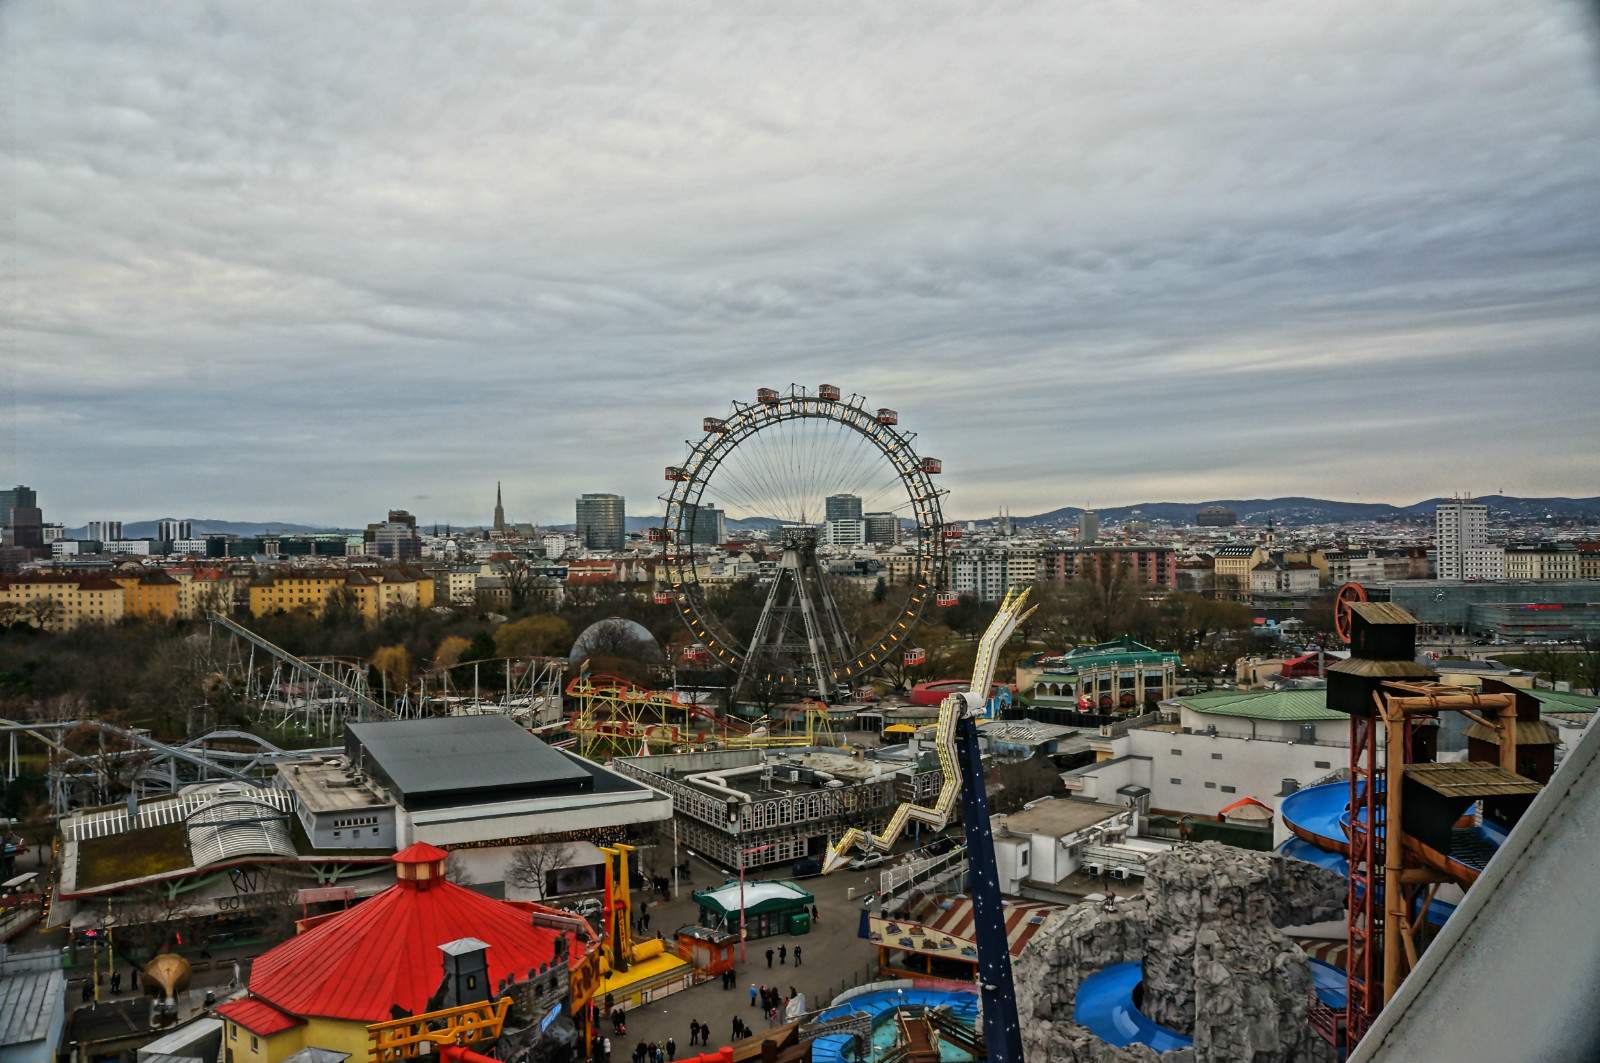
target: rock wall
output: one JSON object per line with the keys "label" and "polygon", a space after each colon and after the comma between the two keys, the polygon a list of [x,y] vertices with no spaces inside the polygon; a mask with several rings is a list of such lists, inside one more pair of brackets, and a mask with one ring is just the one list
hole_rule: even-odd
{"label": "rock wall", "polygon": [[[1148,862],[1144,896],[1107,909],[1087,902],[1049,920],[1017,963],[1015,973],[1027,1058],[1072,1063],[1191,1063],[1195,1058],[1213,1063],[1318,1063],[1334,1059],[1333,1050],[1304,1023],[1312,976],[1305,955],[1277,928],[1334,918],[1343,913],[1346,882],[1343,876],[1301,861],[1209,842],[1182,845]],[[1112,1047],[1071,1020],[1077,989],[1083,979],[1109,965],[1143,958],[1144,968],[1141,1010],[1155,1022],[1195,1037],[1195,1048],[1158,1055],[1146,1046]]]}

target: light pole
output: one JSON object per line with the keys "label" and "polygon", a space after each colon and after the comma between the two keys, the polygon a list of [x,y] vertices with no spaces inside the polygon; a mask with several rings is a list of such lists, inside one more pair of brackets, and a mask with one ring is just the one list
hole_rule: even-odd
{"label": "light pole", "polygon": [[740,955],[741,962],[746,961],[746,948],[745,943],[747,935],[745,912],[745,895],[744,891],[746,858],[749,854],[761,852],[771,847],[769,844],[741,850],[739,863],[740,919],[740,940],[741,944]]}

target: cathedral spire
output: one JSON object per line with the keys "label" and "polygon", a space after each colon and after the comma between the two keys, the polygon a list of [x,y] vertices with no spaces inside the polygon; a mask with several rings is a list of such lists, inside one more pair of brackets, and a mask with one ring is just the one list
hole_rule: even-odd
{"label": "cathedral spire", "polygon": [[506,529],[502,499],[501,484],[497,480],[496,501],[494,509],[493,528],[496,532],[504,533]]}

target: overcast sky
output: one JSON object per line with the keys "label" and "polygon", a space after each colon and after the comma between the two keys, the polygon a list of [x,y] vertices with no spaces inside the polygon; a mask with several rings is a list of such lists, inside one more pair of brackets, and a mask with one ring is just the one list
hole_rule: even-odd
{"label": "overcast sky", "polygon": [[897,409],[923,452],[944,458],[952,515],[1287,493],[1404,504],[1447,492],[1600,495],[1600,53],[1584,6],[1541,2],[873,4],[583,6],[274,3],[0,5],[0,89],[5,101],[4,326],[0,476],[37,487],[47,519],[206,517],[355,525],[404,506],[426,521],[487,522],[498,478],[512,520],[570,521],[577,492],[619,491],[633,514],[658,513],[662,473],[700,422],[764,386],[831,383]]}

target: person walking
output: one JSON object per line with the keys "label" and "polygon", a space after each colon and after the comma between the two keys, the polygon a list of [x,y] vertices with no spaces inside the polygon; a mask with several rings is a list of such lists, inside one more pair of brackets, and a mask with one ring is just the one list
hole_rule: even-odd
{"label": "person walking", "polygon": [[814,903],[811,907],[812,922],[814,923],[819,922],[819,913],[818,908]]}
{"label": "person walking", "polygon": [[786,964],[787,952],[787,945],[780,945],[778,949],[778,954],[780,965]]}
{"label": "person walking", "polygon": [[794,950],[795,967],[802,965],[802,953],[801,946],[797,944]]}
{"label": "person walking", "polygon": [[749,987],[750,999],[750,1004],[752,1007],[756,1006],[758,997],[756,984],[752,983]]}
{"label": "person walking", "polygon": [[774,950],[769,947],[766,951],[766,958],[769,969],[773,967]]}
{"label": "person walking", "polygon": [[602,1043],[602,1063],[609,1063],[612,1050],[612,1043],[609,1037],[605,1037]]}
{"label": "person walking", "polygon": [[697,1019],[693,1019],[690,1025],[691,1039],[689,1043],[691,1047],[695,1046],[698,1042],[700,1031],[700,1024]]}
{"label": "person walking", "polygon": [[642,926],[645,931],[648,931],[650,927],[650,916],[648,911],[644,911],[642,918]]}

